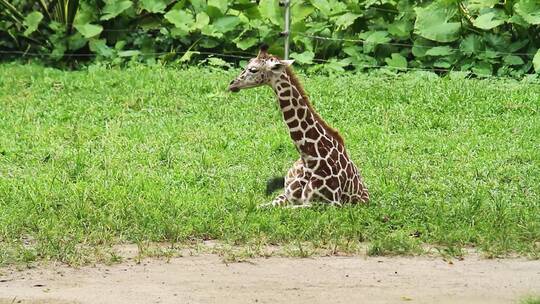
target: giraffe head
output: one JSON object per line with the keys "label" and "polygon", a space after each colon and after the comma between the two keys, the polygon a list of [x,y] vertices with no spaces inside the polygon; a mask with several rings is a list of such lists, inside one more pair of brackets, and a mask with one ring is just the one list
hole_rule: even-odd
{"label": "giraffe head", "polygon": [[285,71],[287,66],[290,66],[294,60],[282,60],[275,56],[268,54],[268,45],[263,45],[260,49],[258,56],[250,60],[246,67],[237,78],[231,81],[229,85],[229,90],[233,92],[237,92],[242,89],[257,87],[262,85],[266,85],[271,83],[273,79],[278,79]]}

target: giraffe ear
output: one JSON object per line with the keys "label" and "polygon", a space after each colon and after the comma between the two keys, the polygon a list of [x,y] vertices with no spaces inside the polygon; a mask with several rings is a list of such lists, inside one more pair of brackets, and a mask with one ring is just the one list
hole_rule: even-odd
{"label": "giraffe ear", "polygon": [[268,57],[268,50],[269,46],[266,44],[262,44],[260,47],[260,49],[257,58],[264,58]]}
{"label": "giraffe ear", "polygon": [[291,66],[294,62],[294,60],[280,60],[281,64],[282,64],[286,67]]}

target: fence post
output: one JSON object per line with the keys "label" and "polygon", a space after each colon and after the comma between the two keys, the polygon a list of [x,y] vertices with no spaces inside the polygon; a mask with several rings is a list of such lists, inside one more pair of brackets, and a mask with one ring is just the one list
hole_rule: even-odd
{"label": "fence post", "polygon": [[280,6],[284,6],[285,12],[285,25],[284,23],[285,28],[283,32],[281,34],[284,38],[284,59],[288,60],[289,56],[289,46],[290,26],[290,4],[291,0],[280,0],[280,3],[279,1]]}

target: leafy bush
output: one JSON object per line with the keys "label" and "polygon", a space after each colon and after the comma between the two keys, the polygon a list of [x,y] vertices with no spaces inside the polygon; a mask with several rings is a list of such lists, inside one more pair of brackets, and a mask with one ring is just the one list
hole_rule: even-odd
{"label": "leafy bush", "polygon": [[[437,71],[456,70],[470,71],[477,75],[518,76],[540,70],[540,3],[536,0],[417,0],[365,0],[361,1],[315,0],[293,0],[291,6],[292,56],[299,64],[325,63],[311,68],[339,71],[352,68],[360,70],[383,66],[398,70],[413,69],[428,69]],[[280,36],[283,26],[283,12],[276,0],[263,0],[255,2],[250,0],[88,0],[84,1],[58,0],[14,0],[0,0],[1,15],[0,28],[0,50],[5,56],[38,55],[49,61],[69,61],[95,58],[117,64],[129,59],[148,62],[178,60],[184,63],[214,53],[233,59],[253,53],[260,42],[270,43],[273,53],[282,53],[283,40]],[[224,61],[214,59],[213,63],[220,64]]]}

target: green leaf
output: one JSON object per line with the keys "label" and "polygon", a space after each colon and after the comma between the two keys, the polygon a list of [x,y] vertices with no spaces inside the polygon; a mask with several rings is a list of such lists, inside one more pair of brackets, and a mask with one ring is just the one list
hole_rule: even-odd
{"label": "green leaf", "polygon": [[381,44],[387,43],[391,40],[388,36],[388,32],[384,31],[375,31],[373,32],[366,32],[361,34],[360,37],[364,39],[364,51],[365,53],[369,53],[373,51],[375,49],[376,45]]}
{"label": "green leaf", "polygon": [[540,74],[540,50],[539,48],[535,55],[532,62],[533,62],[533,64],[535,72]]}
{"label": "green leaf", "polygon": [[448,61],[443,58],[438,60],[433,63],[433,66],[439,68],[448,69],[452,66],[451,65]]}
{"label": "green leaf", "polygon": [[[329,0],[325,1],[319,1],[322,2],[327,2],[330,10],[326,13],[324,14],[330,17],[332,16],[336,16],[340,14],[342,14],[348,11],[351,11],[347,6],[346,2],[353,2],[355,1],[350,1],[332,0]],[[315,2],[319,2],[311,0],[312,4]],[[358,12],[361,10],[355,10]],[[385,1],[387,0],[382,0]],[[393,1],[395,0],[390,0]]]}
{"label": "green leaf", "polygon": [[216,29],[212,24],[210,24],[205,26],[201,29],[201,33],[206,36],[209,36],[219,38],[223,37],[223,34]]}
{"label": "green leaf", "polygon": [[182,38],[186,37],[189,33],[189,29],[186,27],[175,27],[170,30],[171,37],[172,36],[176,38]]}
{"label": "green leaf", "polygon": [[524,64],[524,62],[522,58],[518,56],[514,55],[508,55],[503,58],[503,60],[504,62],[509,65],[520,65]]}
{"label": "green leaf", "polygon": [[521,40],[520,40],[510,44],[508,47],[508,51],[511,52],[516,52],[518,51],[524,47],[529,43],[529,39],[523,39]]}
{"label": "green leaf", "polygon": [[210,19],[208,15],[204,12],[201,12],[196,15],[196,19],[194,24],[192,25],[192,29],[202,30],[205,26],[209,24]]}
{"label": "green leaf", "polygon": [[478,53],[483,47],[483,43],[477,35],[467,35],[461,42],[460,46],[460,50],[465,54],[470,55]]}
{"label": "green leaf", "polygon": [[91,39],[89,43],[89,47],[91,51],[101,56],[108,57],[112,57],[114,54],[114,50],[110,48],[106,45],[106,40],[104,39]]}
{"label": "green leaf", "polygon": [[154,13],[163,13],[167,5],[167,1],[165,0],[141,0],[140,3],[141,7],[149,12]]}
{"label": "green leaf", "polygon": [[124,50],[126,51],[122,51],[118,52],[118,56],[121,57],[131,57],[136,56],[141,54],[142,53],[138,50]]}
{"label": "green leaf", "polygon": [[424,8],[419,7],[415,9],[417,16],[414,28],[416,34],[428,39],[439,42],[451,42],[456,40],[459,38],[459,34],[461,27],[461,23],[457,22],[448,22],[456,13],[456,9],[443,6],[437,2],[434,3]]}
{"label": "green leaf", "polygon": [[290,57],[295,59],[298,63],[303,64],[308,64],[312,63],[315,55],[312,51],[305,51],[302,53],[294,53],[296,52],[291,53]]}
{"label": "green leaf", "polygon": [[127,9],[131,7],[133,5],[132,1],[128,0],[123,0],[119,1],[115,0],[107,0],[105,6],[103,10],[104,15],[99,19],[102,20],[109,20],[119,15]]}
{"label": "green leaf", "polygon": [[448,46],[439,46],[430,49],[426,51],[425,55],[432,56],[446,56],[450,55],[454,52],[453,49]]}
{"label": "green leaf", "polygon": [[62,58],[63,57],[66,50],[66,46],[63,44],[55,44],[53,49],[51,53],[51,57],[54,59],[58,60]]}
{"label": "green leaf", "polygon": [[215,29],[221,33],[225,33],[235,29],[235,28],[240,22],[240,21],[239,17],[233,16],[225,16],[218,19],[214,22],[212,24]]}
{"label": "green leaf", "polygon": [[206,37],[202,39],[201,40],[198,45],[203,48],[208,49],[212,49],[216,47],[221,44],[219,40],[212,38]]}
{"label": "green leaf", "polygon": [[495,60],[493,59],[495,59],[502,56],[502,53],[501,53],[490,48],[486,48],[485,51],[480,52],[477,56],[479,58],[493,63]]}
{"label": "green leaf", "polygon": [[521,0],[514,5],[514,10],[526,21],[530,24],[536,25],[540,24],[540,2],[537,0]]}
{"label": "green leaf", "polygon": [[370,67],[374,67],[378,65],[377,59],[371,56],[363,54],[359,54],[356,56],[352,56],[348,58],[354,66],[358,69],[362,69]]}
{"label": "green leaf", "polygon": [[357,18],[361,16],[361,15],[348,12],[346,13],[341,15],[335,20],[335,24],[337,25],[338,30],[342,30],[346,29],[351,25],[352,25]]}
{"label": "green leaf", "polygon": [[191,27],[194,23],[193,16],[186,11],[182,10],[171,10],[164,15],[165,19],[175,25],[176,29],[171,30],[171,33],[176,36],[183,36],[189,32]]}
{"label": "green leaf", "polygon": [[[74,25],[81,25],[89,23],[96,22],[98,19],[96,8],[92,6],[85,1],[80,3],[82,4],[81,5],[78,10],[75,17],[74,22],[73,20]],[[65,24],[61,24],[62,28],[65,28]]]}
{"label": "green leaf", "polygon": [[377,63],[376,59],[368,55],[362,53],[362,47],[360,46],[353,45],[351,46],[345,47],[343,50],[344,53],[350,56],[348,58],[354,66],[360,69],[361,69],[366,65],[377,65]]}
{"label": "green leaf", "polygon": [[331,14],[331,5],[328,0],[310,0],[311,4],[321,11],[324,15],[328,15],[327,16]]}
{"label": "green leaf", "polygon": [[509,24],[510,23],[515,24],[521,26],[525,28],[527,28],[529,27],[529,23],[518,14],[517,13],[508,19]]}
{"label": "green leaf", "polygon": [[426,52],[431,48],[435,46],[435,43],[430,40],[421,37],[417,37],[414,41],[414,43],[411,51],[415,57],[422,57],[426,56]]}
{"label": "green leaf", "polygon": [[124,40],[120,40],[116,42],[114,48],[117,50],[122,50],[125,46],[127,42]]}
{"label": "green leaf", "polygon": [[293,1],[292,4],[291,11],[292,21],[293,25],[300,23],[304,23],[305,22],[305,18],[312,14],[315,10],[316,9],[312,6],[303,2],[297,1]]}
{"label": "green leaf", "polygon": [[389,67],[395,68],[398,69],[406,69],[407,67],[407,61],[405,57],[398,53],[393,53],[390,58],[386,58],[385,61]]}
{"label": "green leaf", "polygon": [[230,67],[230,64],[223,60],[223,59],[215,57],[211,57],[207,60],[209,64],[213,66],[224,67]]}
{"label": "green leaf", "polygon": [[486,30],[489,30],[498,26],[504,23],[505,21],[503,18],[502,14],[498,13],[497,11],[492,10],[479,16],[473,21],[473,25],[478,28]]}
{"label": "green leaf", "polygon": [[43,16],[40,12],[36,11],[34,11],[26,16],[23,23],[26,27],[26,29],[24,32],[24,36],[28,36],[32,33],[38,29],[39,24],[43,18]]}
{"label": "green leaf", "polygon": [[492,66],[490,63],[484,62],[477,62],[472,68],[473,73],[479,76],[491,76],[493,72],[492,71]]}
{"label": "green leaf", "polygon": [[498,1],[500,0],[469,0],[467,6],[468,9],[471,10],[479,10],[485,8],[491,8],[500,2]]}
{"label": "green leaf", "polygon": [[76,32],[76,33],[72,35],[67,39],[68,45],[69,50],[77,50],[85,46],[88,41],[87,39],[83,37],[80,33]]}
{"label": "green leaf", "polygon": [[103,31],[103,27],[100,25],[96,25],[88,23],[87,24],[77,25],[75,25],[75,27],[85,38],[89,38],[97,36]]}
{"label": "green leaf", "polygon": [[348,55],[354,57],[358,57],[361,53],[361,47],[359,47],[355,45],[353,45],[343,48],[343,52]]}
{"label": "green leaf", "polygon": [[195,54],[200,54],[200,52],[194,51],[186,51],[183,56],[178,60],[181,62],[186,62],[190,61],[192,56]]}
{"label": "green leaf", "polygon": [[388,31],[391,35],[396,36],[400,38],[406,38],[410,37],[410,34],[413,29],[413,24],[407,20],[398,20],[388,26]]}
{"label": "green leaf", "polygon": [[246,50],[256,45],[259,41],[259,39],[255,37],[246,37],[244,38],[239,38],[234,41],[236,43],[237,47],[243,50]]}
{"label": "green leaf", "polygon": [[500,33],[502,34],[500,35],[495,34],[489,33],[485,35],[484,34],[484,39],[488,45],[493,47],[495,50],[500,51],[506,51],[508,47],[510,44],[510,36],[504,33]]}
{"label": "green leaf", "polygon": [[224,15],[228,8],[228,1],[226,0],[208,0],[208,4],[206,5],[211,6],[216,8]]}
{"label": "green leaf", "polygon": [[206,10],[207,8],[206,0],[190,0],[191,3],[196,13],[202,12]]}
{"label": "green leaf", "polygon": [[327,62],[327,63],[323,65],[323,67],[327,72],[332,73],[340,73],[344,72],[343,66],[344,67],[348,65],[348,64],[342,60],[340,61],[339,61],[335,59],[332,59]]}
{"label": "green leaf", "polygon": [[278,3],[280,1],[270,0],[261,0],[259,3],[259,11],[262,17],[266,19],[271,20],[269,21],[275,25],[280,26],[284,25],[283,24],[283,20],[282,11]]}

